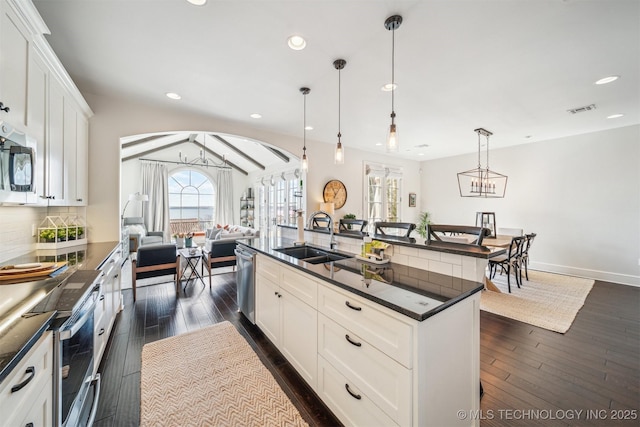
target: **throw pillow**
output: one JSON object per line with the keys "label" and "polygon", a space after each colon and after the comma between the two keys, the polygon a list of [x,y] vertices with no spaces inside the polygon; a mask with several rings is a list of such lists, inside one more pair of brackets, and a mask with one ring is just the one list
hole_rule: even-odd
{"label": "throw pillow", "polygon": [[211,240],[217,240],[219,239],[222,232],[222,229],[218,228],[214,228],[216,229],[212,229],[210,234],[209,234],[207,238]]}
{"label": "throw pillow", "polygon": [[130,235],[134,235],[136,234],[140,236],[141,237],[145,237],[146,235],[146,229],[143,225],[135,224],[131,224],[133,225],[128,225],[127,228],[129,232]]}

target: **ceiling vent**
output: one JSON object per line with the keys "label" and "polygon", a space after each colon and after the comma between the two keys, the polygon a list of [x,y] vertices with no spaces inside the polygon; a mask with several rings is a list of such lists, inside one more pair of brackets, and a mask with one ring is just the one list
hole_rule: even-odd
{"label": "ceiling vent", "polygon": [[595,104],[589,104],[591,105],[576,108],[567,110],[569,113],[573,114],[580,113],[593,110],[597,109]]}

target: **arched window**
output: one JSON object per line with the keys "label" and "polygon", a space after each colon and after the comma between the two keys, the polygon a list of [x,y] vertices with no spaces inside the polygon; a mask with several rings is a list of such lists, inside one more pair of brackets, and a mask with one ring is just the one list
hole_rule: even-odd
{"label": "arched window", "polygon": [[203,174],[194,170],[189,169],[175,172],[170,175],[168,184],[169,194],[169,213],[171,233],[173,234],[204,230],[212,227],[215,214],[215,188],[211,180]]}

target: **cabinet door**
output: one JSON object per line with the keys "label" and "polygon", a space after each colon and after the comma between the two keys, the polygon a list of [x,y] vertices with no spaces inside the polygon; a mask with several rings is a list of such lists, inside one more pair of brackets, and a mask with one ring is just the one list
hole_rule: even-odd
{"label": "cabinet door", "polygon": [[30,408],[26,411],[25,410],[26,415],[21,422],[16,424],[20,426],[49,427],[53,425],[53,410],[52,379],[50,379],[48,383],[43,386],[38,396],[32,403]]}
{"label": "cabinet door", "polygon": [[29,49],[29,33],[19,20],[9,4],[5,0],[1,0],[0,33],[0,101],[11,110],[8,112],[0,111],[0,120],[5,121],[21,131],[26,131],[27,80]]}
{"label": "cabinet door", "polygon": [[85,206],[88,204],[88,121],[82,114],[78,112],[76,118],[76,124],[77,128],[76,135],[76,168],[75,187],[76,191],[75,196],[75,204]]}
{"label": "cabinet door", "polygon": [[39,195],[45,195],[46,183],[46,138],[47,134],[46,129],[46,104],[49,82],[48,84],[49,72],[47,67],[39,52],[32,46],[30,51],[28,85],[27,125],[29,130],[29,135],[36,140],[36,163],[35,167],[36,175],[36,193]]}
{"label": "cabinet door", "polygon": [[60,83],[52,76],[49,81],[50,85],[49,90],[49,130],[47,142],[46,165],[46,178],[47,183],[46,190],[43,196],[48,198],[51,205],[59,205],[64,203],[64,96],[64,92]]}
{"label": "cabinet door", "polygon": [[257,273],[256,278],[256,323],[265,334],[276,346],[280,345],[280,299],[281,294],[279,286]]}
{"label": "cabinet door", "polygon": [[282,323],[281,350],[287,359],[311,387],[315,390],[317,385],[317,310],[304,303],[287,291],[281,290],[281,319]]}
{"label": "cabinet door", "polygon": [[76,157],[77,125],[77,114],[69,97],[65,95],[63,106],[63,140],[64,152],[63,159],[64,163],[63,180],[66,205],[71,205],[75,204],[76,194],[76,167],[77,161]]}

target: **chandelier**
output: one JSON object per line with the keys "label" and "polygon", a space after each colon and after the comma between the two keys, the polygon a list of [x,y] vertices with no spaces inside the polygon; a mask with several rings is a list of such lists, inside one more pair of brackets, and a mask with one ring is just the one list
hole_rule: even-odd
{"label": "chandelier", "polygon": [[[186,155],[183,156],[181,151],[179,151],[179,164],[186,166],[220,167],[229,167],[227,164],[226,155],[222,154],[219,161],[214,160],[206,156],[206,152],[209,151],[206,147],[206,134],[203,133],[203,140],[202,147],[199,152],[199,156],[189,161]],[[193,142],[199,145],[195,140],[195,133],[189,139],[190,142]]]}
{"label": "chandelier", "polygon": [[[457,173],[460,196],[467,197],[503,198],[505,195],[508,177],[495,171],[490,170],[489,165],[489,137],[494,133],[482,128],[474,129],[478,136],[478,164],[477,168],[462,172]],[[483,168],[481,164],[481,136],[486,137],[486,167]]]}

